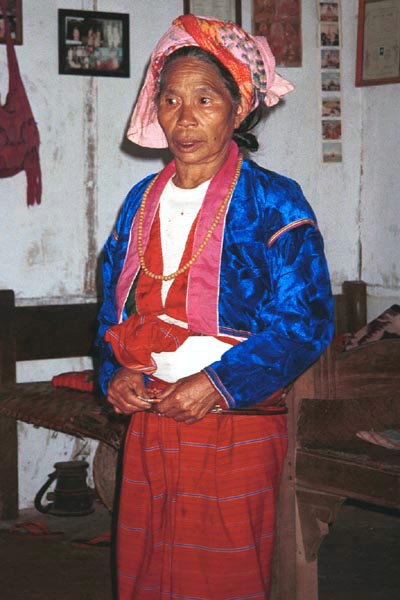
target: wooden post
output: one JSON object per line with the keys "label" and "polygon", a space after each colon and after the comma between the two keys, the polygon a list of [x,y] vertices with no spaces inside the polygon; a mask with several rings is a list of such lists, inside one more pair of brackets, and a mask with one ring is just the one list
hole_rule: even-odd
{"label": "wooden post", "polygon": [[[5,520],[16,518],[18,514],[18,456],[17,423],[15,419],[0,416],[0,519]],[[15,308],[14,293],[10,290],[0,291],[0,385],[16,383],[16,350],[15,327]]]}
{"label": "wooden post", "polygon": [[367,324],[367,300],[366,283],[360,280],[361,281],[345,281],[343,284],[343,291],[348,300],[349,312],[348,319],[351,324],[351,332],[355,333]]}

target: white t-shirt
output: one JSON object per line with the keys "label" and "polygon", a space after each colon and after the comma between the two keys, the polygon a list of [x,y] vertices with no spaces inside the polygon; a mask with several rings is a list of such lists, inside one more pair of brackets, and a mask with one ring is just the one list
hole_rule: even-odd
{"label": "white t-shirt", "polygon": [[[191,189],[177,188],[171,179],[165,187],[160,200],[160,219],[161,241],[164,269],[164,274],[168,275],[178,270],[190,229],[199,211],[208,188],[210,181],[204,182],[195,188]],[[224,352],[232,346],[228,343],[222,342],[211,336],[191,336],[174,352],[153,353],[152,356],[158,366],[155,376],[169,382],[175,381],[180,378],[197,372],[209,364],[219,359]],[[162,299],[164,304],[169,289],[174,280],[162,281]],[[165,315],[160,315],[160,318],[167,322],[174,323],[186,328],[188,324]]]}

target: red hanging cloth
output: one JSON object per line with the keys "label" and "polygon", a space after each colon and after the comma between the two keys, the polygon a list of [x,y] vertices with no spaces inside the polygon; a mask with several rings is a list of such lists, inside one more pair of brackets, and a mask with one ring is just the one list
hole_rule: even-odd
{"label": "red hanging cloth", "polygon": [[12,176],[22,171],[26,171],[27,183],[27,205],[40,204],[42,191],[41,174],[39,159],[39,134],[20,74],[16,55],[8,23],[6,12],[6,0],[0,0],[0,7],[3,15],[9,74],[9,89],[5,104],[0,106],[0,177],[4,178]]}

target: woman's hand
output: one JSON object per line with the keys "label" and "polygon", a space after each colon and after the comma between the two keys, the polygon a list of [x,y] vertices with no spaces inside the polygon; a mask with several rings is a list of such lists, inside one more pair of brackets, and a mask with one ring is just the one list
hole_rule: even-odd
{"label": "woman's hand", "polygon": [[169,385],[158,397],[159,401],[156,406],[157,413],[167,417],[173,418],[177,421],[182,421],[187,424],[191,424],[202,419],[221,399],[221,397],[205,374],[200,372],[181,379],[176,382]]}
{"label": "woman's hand", "polygon": [[152,405],[139,398],[139,396],[143,397],[147,397],[144,382],[144,377],[142,372],[133,370],[128,368],[121,368],[113,377],[108,388],[107,400],[113,405],[114,411],[118,414],[131,414],[138,411],[148,410]]}

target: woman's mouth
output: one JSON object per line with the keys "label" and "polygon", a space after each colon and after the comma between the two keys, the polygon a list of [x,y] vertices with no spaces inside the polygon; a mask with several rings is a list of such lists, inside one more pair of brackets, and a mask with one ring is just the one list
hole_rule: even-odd
{"label": "woman's mouth", "polygon": [[201,143],[201,141],[197,140],[177,140],[175,143],[176,147],[182,152],[192,152],[198,148]]}

